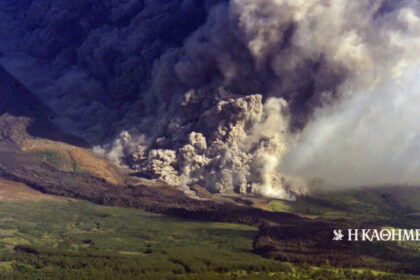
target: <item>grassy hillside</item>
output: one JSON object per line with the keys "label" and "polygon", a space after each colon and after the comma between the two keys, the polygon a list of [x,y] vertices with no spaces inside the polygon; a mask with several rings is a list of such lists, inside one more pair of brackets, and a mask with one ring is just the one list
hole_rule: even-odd
{"label": "grassy hillside", "polygon": [[322,217],[331,219],[346,218],[353,219],[362,222],[383,226],[390,226],[404,228],[418,228],[420,221],[420,188],[408,187],[378,187],[374,188],[369,188],[318,193],[309,198],[300,198],[296,202],[284,201],[272,201],[266,208],[273,211],[296,213],[307,216]]}
{"label": "grassy hillside", "polygon": [[124,177],[119,173],[118,169],[109,162],[103,158],[86,149],[78,147],[61,142],[42,139],[30,139],[25,141],[22,147],[22,150],[28,152],[33,153],[45,162],[61,171],[74,172],[83,172],[88,173],[98,178],[104,179],[113,184],[117,185],[124,184]]}
{"label": "grassy hillside", "polygon": [[252,253],[252,243],[258,228],[241,225],[184,220],[146,212],[139,210],[99,206],[86,202],[74,200],[0,201],[0,253],[0,279],[372,279],[373,275],[387,279],[407,279],[402,276],[387,274],[379,274],[366,270],[345,270],[330,268],[318,268],[305,265],[296,265],[263,258]]}
{"label": "grassy hillside", "polygon": [[[39,249],[46,248],[54,248],[58,250],[112,253],[119,253],[129,255],[144,255],[151,252],[158,252],[174,248],[195,246],[199,243],[202,248],[221,248],[241,252],[250,251],[253,238],[257,231],[254,227],[239,225],[219,223],[208,223],[183,220],[137,210],[113,207],[102,207],[87,202],[72,200],[73,201],[9,202],[0,202],[0,216],[5,217],[0,225],[0,234],[7,234],[11,238],[0,240],[3,248],[9,248],[20,241],[26,244],[31,244]],[[17,242],[10,242],[13,238]]]}

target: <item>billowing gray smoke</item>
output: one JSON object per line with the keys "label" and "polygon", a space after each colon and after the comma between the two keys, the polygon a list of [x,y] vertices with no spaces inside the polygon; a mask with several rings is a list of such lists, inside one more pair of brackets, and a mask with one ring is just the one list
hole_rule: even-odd
{"label": "billowing gray smoke", "polygon": [[380,0],[353,1],[347,0],[289,0],[173,1],[168,0],[142,1],[137,0],[115,1],[3,1],[0,5],[2,63],[62,115],[60,124],[70,126],[92,142],[102,146],[95,149],[104,153],[117,162],[137,170],[142,174],[187,188],[196,183],[214,191],[254,192],[281,198],[290,198],[305,191],[304,179],[319,177],[333,185],[396,183],[419,183],[418,173],[420,165],[416,156],[420,134],[415,110],[420,88],[414,77],[419,75],[420,55],[420,3],[415,0],[390,1]]}

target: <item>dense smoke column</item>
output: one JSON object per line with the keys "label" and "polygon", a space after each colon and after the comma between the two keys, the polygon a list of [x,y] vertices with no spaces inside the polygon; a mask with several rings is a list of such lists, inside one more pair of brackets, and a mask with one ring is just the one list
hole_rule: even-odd
{"label": "dense smoke column", "polygon": [[[140,157],[132,158],[131,165],[139,164],[138,169],[150,172],[177,184],[185,178],[188,185],[196,182],[216,191],[234,190],[241,192],[258,192],[281,197],[289,197],[285,193],[301,192],[301,183],[280,174],[278,169],[285,151],[290,143],[298,140],[302,128],[312,120],[314,112],[330,108],[359,94],[370,94],[376,86],[401,75],[407,65],[416,63],[418,50],[418,1],[403,1],[392,4],[382,1],[351,2],[347,1],[242,1],[238,0],[216,6],[211,10],[207,22],[189,37],[181,50],[165,54],[155,66],[152,87],[145,96],[152,117],[154,111],[161,127],[152,143],[142,143],[139,154],[127,152]],[[198,152],[191,148],[191,132],[200,134],[209,151]],[[310,137],[322,144],[322,134],[328,130],[324,128]],[[235,105],[224,112],[224,102],[232,104],[238,103],[241,109],[235,110]],[[185,167],[185,150],[189,151],[187,158],[198,157]],[[266,109],[274,100],[279,104],[277,111]],[[276,125],[269,125],[255,132],[256,128],[270,123],[269,119],[276,119]],[[308,160],[306,153],[301,153],[300,161]],[[277,186],[279,193],[274,195],[272,189]],[[149,150],[154,152],[146,156],[143,152]],[[187,138],[190,143],[184,147]]]}
{"label": "dense smoke column", "polygon": [[[25,77],[39,96],[74,122],[85,137],[97,143],[121,134],[112,143],[99,149],[120,164],[139,170],[142,174],[188,188],[196,183],[215,191],[255,192],[288,199],[304,191],[300,180],[283,175],[280,170],[284,156],[288,153],[288,171],[300,176],[300,162],[312,161],[311,154],[305,152],[309,136],[322,151],[329,144],[321,134],[331,127],[314,125],[322,114],[332,114],[335,107],[361,95],[371,95],[377,86],[400,77],[409,66],[418,63],[419,43],[419,2],[413,0],[395,1],[373,0],[368,1],[322,0],[299,1],[293,0],[161,1],[85,1],[81,3],[30,1],[18,5],[8,2],[0,7],[3,15],[2,27],[15,21],[16,27],[2,34],[3,63],[18,76]],[[35,79],[30,69],[43,74],[43,79]],[[307,127],[321,127],[311,134],[305,131]],[[297,146],[304,150],[290,153],[290,148]],[[374,102],[383,99],[372,94]]]}
{"label": "dense smoke column", "polygon": [[140,1],[136,0],[114,1],[91,0],[83,1],[46,1],[37,0],[33,1],[1,1],[0,6],[0,47],[2,64],[11,72],[27,84],[38,96],[75,123],[79,131],[93,143],[98,143],[113,136],[118,129],[113,126],[114,121],[122,119],[132,103],[139,98],[150,85],[153,63],[168,50],[181,47],[186,37],[205,21],[209,8],[219,1],[166,0]]}

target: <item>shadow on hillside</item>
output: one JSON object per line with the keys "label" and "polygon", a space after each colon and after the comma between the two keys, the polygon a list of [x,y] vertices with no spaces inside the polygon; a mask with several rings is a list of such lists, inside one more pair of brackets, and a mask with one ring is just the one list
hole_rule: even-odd
{"label": "shadow on hillside", "polygon": [[52,122],[57,116],[57,114],[29,91],[24,85],[0,66],[0,139],[18,142],[25,137],[25,132],[33,137],[47,139],[66,143],[77,146],[86,148],[90,146],[86,141],[78,137],[69,134],[56,127]]}

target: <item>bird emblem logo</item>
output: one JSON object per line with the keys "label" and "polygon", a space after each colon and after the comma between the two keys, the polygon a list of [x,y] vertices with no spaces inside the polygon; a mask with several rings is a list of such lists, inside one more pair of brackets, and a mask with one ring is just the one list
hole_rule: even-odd
{"label": "bird emblem logo", "polygon": [[334,235],[333,240],[336,241],[341,241],[343,239],[344,235],[342,234],[342,230],[335,230],[333,231]]}

